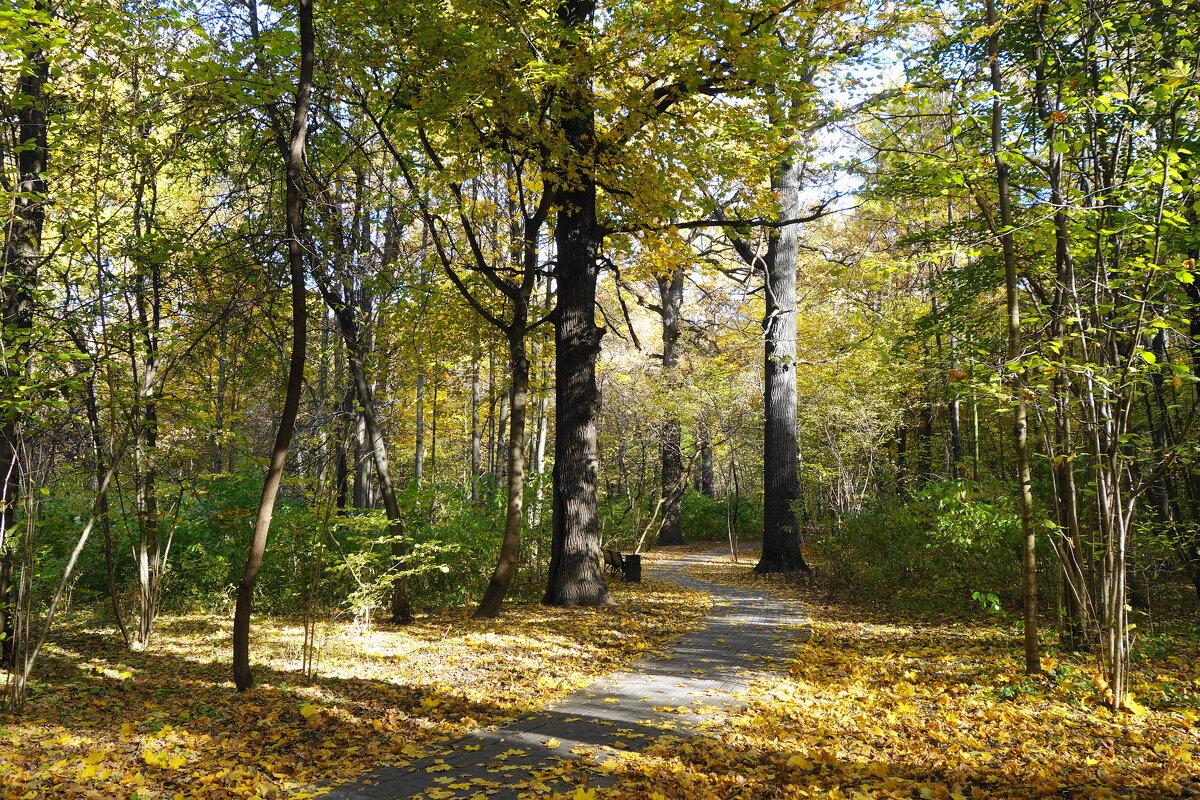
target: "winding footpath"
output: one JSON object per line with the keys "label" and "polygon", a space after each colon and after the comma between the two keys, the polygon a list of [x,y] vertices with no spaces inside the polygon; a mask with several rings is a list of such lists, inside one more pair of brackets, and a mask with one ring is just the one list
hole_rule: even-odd
{"label": "winding footpath", "polygon": [[781,670],[783,662],[808,635],[807,621],[797,603],[760,592],[693,578],[684,572],[688,565],[713,559],[711,554],[646,564],[645,576],[704,591],[714,598],[711,613],[664,652],[642,658],[625,670],[608,675],[542,711],[519,718],[504,728],[482,730],[447,744],[434,753],[403,766],[385,767],[322,796],[322,800],[483,800],[521,800],[572,791],[580,781],[579,770],[588,767],[587,786],[592,787],[609,783],[604,764],[624,751],[638,751],[664,736],[684,738],[701,723],[714,723],[725,714],[744,705],[739,698],[752,681]]}

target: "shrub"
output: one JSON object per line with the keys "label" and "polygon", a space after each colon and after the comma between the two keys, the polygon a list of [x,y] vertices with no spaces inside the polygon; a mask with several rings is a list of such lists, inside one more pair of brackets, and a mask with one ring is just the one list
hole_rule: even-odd
{"label": "shrub", "polygon": [[929,484],[907,504],[883,504],[870,511],[847,518],[840,528],[819,538],[816,545],[830,580],[837,589],[859,598],[890,600],[914,609],[949,608],[979,612],[979,603],[972,599],[974,594],[994,595],[1005,609],[1019,609],[1021,577],[1021,531],[1019,515],[1011,492],[990,492],[970,480]]}

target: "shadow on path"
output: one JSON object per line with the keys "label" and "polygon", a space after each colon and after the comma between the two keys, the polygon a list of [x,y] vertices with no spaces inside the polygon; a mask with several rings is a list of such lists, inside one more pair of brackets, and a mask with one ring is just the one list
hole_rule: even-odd
{"label": "shadow on path", "polygon": [[715,604],[709,616],[662,654],[644,658],[623,671],[613,673],[540,712],[521,717],[504,728],[480,731],[448,744],[439,751],[406,765],[385,767],[323,795],[324,800],[406,800],[419,796],[442,800],[483,797],[507,800],[565,790],[579,783],[587,766],[589,786],[606,784],[603,762],[623,751],[641,751],[652,741],[667,735],[685,738],[703,721],[712,721],[744,704],[738,697],[755,678],[779,669],[798,644],[808,638],[807,620],[796,603],[763,593],[693,578],[683,572],[689,564],[713,558],[704,555],[647,565],[646,575],[712,594]]}

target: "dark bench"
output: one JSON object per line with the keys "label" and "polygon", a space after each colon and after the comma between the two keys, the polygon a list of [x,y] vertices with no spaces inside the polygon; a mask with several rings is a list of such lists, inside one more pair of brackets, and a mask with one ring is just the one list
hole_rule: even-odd
{"label": "dark bench", "polygon": [[621,576],[625,581],[640,582],[641,578],[641,556],[637,554],[624,555],[617,550],[609,548],[602,550],[605,569],[614,576]]}

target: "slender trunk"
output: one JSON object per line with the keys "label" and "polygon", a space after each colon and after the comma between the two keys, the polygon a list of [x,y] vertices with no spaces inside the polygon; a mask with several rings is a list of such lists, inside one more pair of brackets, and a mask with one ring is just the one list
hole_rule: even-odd
{"label": "slender trunk", "polygon": [[[372,509],[376,507],[376,499],[373,470],[372,446],[363,411],[355,406],[354,446],[355,458],[353,493],[353,506],[358,509]],[[361,357],[365,362],[373,347],[373,341],[368,329],[361,331],[358,341]],[[373,303],[371,295],[363,290],[357,295],[362,314],[367,317],[371,316]],[[353,375],[350,379],[352,389],[354,385]],[[357,388],[353,389],[357,397]]]}
{"label": "slender trunk", "polygon": [[[1022,591],[1024,603],[1024,650],[1026,672],[1041,673],[1037,607],[1036,540],[1027,434],[1027,411],[1022,367],[1018,363],[1021,356],[1021,333],[1020,300],[1017,282],[1017,259],[1014,242],[1008,165],[1005,160],[1003,148],[1003,90],[999,52],[999,30],[988,38],[989,70],[991,86],[994,93],[991,114],[990,144],[996,175],[999,227],[995,232],[1000,239],[1004,264],[1008,345],[1007,354],[1009,368],[1013,370],[1012,381],[1015,399],[1013,434],[1014,453],[1017,464],[1022,541]],[[986,0],[987,24],[992,27],[998,26],[994,0]]]}
{"label": "slender trunk", "polygon": [[228,341],[228,325],[222,321],[218,332],[217,365],[217,376],[214,394],[214,427],[212,468],[214,475],[224,471],[225,459],[224,449],[226,437],[225,426],[225,400],[229,378],[229,370],[227,361]]}
{"label": "slender trunk", "polygon": [[525,332],[527,325],[527,310],[518,302],[508,337],[510,364],[512,379],[510,420],[507,459],[507,507],[503,539],[497,564],[481,601],[474,614],[475,618],[489,618],[497,615],[519,563],[521,535],[524,518],[523,512],[525,468],[525,432],[527,416],[530,367],[525,344]]}
{"label": "slender trunk", "polygon": [[369,509],[374,507],[374,491],[369,437],[364,416],[361,410],[356,407],[354,411],[354,456],[353,507],[357,509]]}
{"label": "slender trunk", "polygon": [[733,447],[731,438],[730,451],[730,489],[726,498],[726,512],[727,532],[730,548],[731,559],[734,563],[738,563],[737,539],[738,535],[737,527],[740,504],[740,486],[737,472],[736,455],[736,448]]}
{"label": "slender trunk", "polygon": [[416,427],[415,442],[414,469],[413,479],[416,486],[420,486],[422,482],[424,469],[424,373],[418,373],[416,380],[415,423]]}
{"label": "slender trunk", "polygon": [[307,333],[307,320],[303,239],[305,226],[303,177],[304,153],[312,88],[315,46],[314,41],[312,0],[297,0],[301,63],[296,95],[294,115],[286,162],[286,231],[292,302],[292,347],[285,400],[260,501],[245,569],[238,588],[233,635],[233,674],[235,685],[240,692],[249,689],[254,683],[249,661],[250,628],[254,589],[265,551],[271,518],[298,412],[303,386]]}
{"label": "slender trunk", "polygon": [[[429,463],[429,470],[431,474],[431,482],[436,484],[437,476],[438,428],[438,382],[435,377],[432,390],[431,407]],[[435,376],[437,372],[438,363],[435,359]]]}
{"label": "slender trunk", "polygon": [[959,395],[956,390],[950,398],[949,407],[949,417],[948,421],[950,437],[950,473],[953,480],[959,480],[962,476],[962,469],[963,453],[961,433],[961,404]]}
{"label": "slender trunk", "polygon": [[[95,372],[96,366],[94,362],[86,365],[80,364],[77,369],[77,374],[84,382],[84,400],[93,452],[93,473],[98,489],[110,471],[106,455],[107,450],[101,426],[99,402],[97,398]],[[118,597],[114,565],[110,510],[107,492],[98,492],[95,505],[97,522],[100,528],[104,544],[104,559],[109,598],[115,622],[127,647],[133,647],[133,640],[125,623]],[[76,346],[82,353],[86,348],[83,337],[75,334]]]}
{"label": "slender trunk", "polygon": [[506,430],[509,424],[509,406],[511,391],[511,386],[500,395],[498,402],[498,419],[496,443],[496,455],[495,459],[497,484],[505,478],[506,460],[501,455],[507,452],[506,441]]}
{"label": "slender trunk", "polygon": [[544,387],[549,382],[548,370],[543,370],[542,388],[539,392],[535,405],[536,425],[533,446],[534,493],[530,519],[531,528],[541,526],[542,518],[546,446],[548,438],[549,406],[549,395]]}
{"label": "slender trunk", "polygon": [[698,474],[698,481],[697,490],[703,495],[710,498],[714,496],[714,459],[712,439],[709,430],[705,429],[700,432],[699,439],[701,468]]}
{"label": "slender trunk", "polygon": [[[681,426],[679,417],[674,408],[669,408],[663,428],[661,443],[661,484],[662,520],[657,537],[657,545],[680,545],[685,543],[681,528],[681,507],[684,487],[681,445]],[[664,380],[674,393],[678,391],[678,350],[684,282],[684,276],[682,270],[658,281],[660,295],[663,345],[662,360]]]}
{"label": "slender trunk", "polygon": [[[148,648],[154,619],[157,614],[157,601],[161,556],[161,537],[157,488],[157,445],[158,423],[157,406],[158,334],[161,318],[160,307],[160,272],[157,265],[151,265],[150,297],[147,298],[142,274],[137,275],[135,301],[144,352],[141,380],[138,390],[142,428],[134,452],[136,483],[135,507],[138,538],[135,549],[138,582],[137,633],[134,645],[139,649]],[[140,196],[137,205],[141,206]]]}
{"label": "slender trunk", "polygon": [[386,444],[376,416],[373,394],[365,373],[364,362],[356,351],[358,344],[357,330],[349,313],[339,315],[349,351],[349,362],[368,435],[371,455],[379,485],[379,490],[389,524],[390,547],[398,574],[393,583],[390,603],[392,621],[399,624],[408,624],[411,620],[411,609],[405,571],[406,551],[404,537],[403,521],[390,472]]}
{"label": "slender trunk", "polygon": [[397,575],[392,585],[391,610],[393,623],[404,624],[411,622],[411,609],[407,584],[405,539],[403,521],[390,471],[386,441],[378,421],[371,383],[367,380],[363,341],[356,313],[320,276],[316,276],[316,282],[326,302],[336,317],[345,347],[355,395],[367,437],[370,456],[378,482],[380,495],[389,524],[390,547]]}
{"label": "slender trunk", "polygon": [[481,499],[480,487],[481,467],[481,443],[480,416],[479,412],[481,385],[478,372],[478,363],[476,362],[471,378],[471,394],[470,401],[471,425],[470,432],[471,466],[470,489],[472,502],[478,504]]}
{"label": "slender trunk", "polygon": [[[346,389],[337,410],[336,417],[338,421],[337,430],[336,471],[334,494],[334,503],[339,515],[345,514],[350,498],[350,474],[348,454],[352,449],[350,438],[350,429],[356,419],[354,399],[356,395],[356,389],[352,383]],[[339,364],[335,370],[340,379],[343,373]]]}

